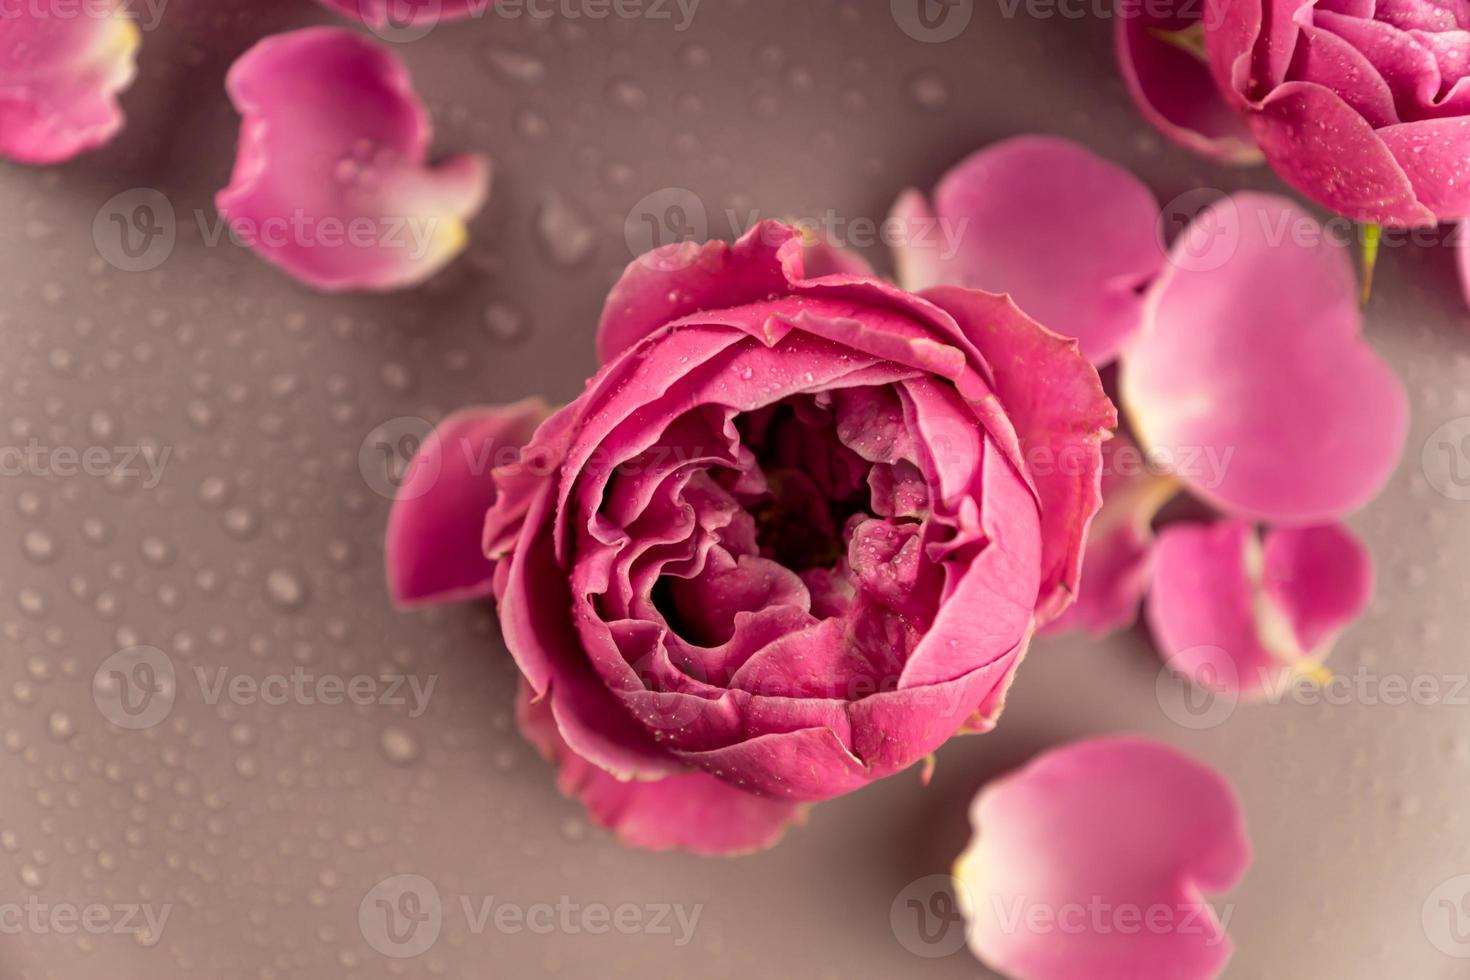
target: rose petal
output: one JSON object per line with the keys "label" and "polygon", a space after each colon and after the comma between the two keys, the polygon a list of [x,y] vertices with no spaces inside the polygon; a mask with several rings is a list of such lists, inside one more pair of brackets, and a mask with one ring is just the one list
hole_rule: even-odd
{"label": "rose petal", "polygon": [[1158,206],[1147,188],[1125,170],[1070,141],[1052,137],[1026,136],[1003,141],[971,155],[946,174],[935,191],[934,219],[911,193],[901,198],[890,218],[904,223],[897,262],[905,289],[919,290],[941,283],[1010,294],[1026,313],[1050,329],[1080,341],[1083,354],[1096,365],[1111,361],[1140,324],[1141,286],[1157,275],[1163,259],[1157,235]]}
{"label": "rose petal", "polygon": [[1117,423],[1116,411],[1104,392],[1096,371],[1078,355],[1076,341],[1059,336],[1023,314],[1009,298],[948,286],[926,291],[924,297],[949,312],[990,364],[995,380],[995,394],[1016,429],[1023,467],[1034,485],[1041,503],[1042,577],[1037,609],[1037,623],[1046,623],[1065,607],[1077,591],[1087,526],[1100,505],[1101,442]]}
{"label": "rose petal", "polygon": [[1405,172],[1422,205],[1443,221],[1454,221],[1470,214],[1470,118],[1456,117],[1402,123],[1379,130],[1377,134]]}
{"label": "rose petal", "polygon": [[1365,546],[1344,526],[1337,524],[1305,528],[1276,528],[1266,533],[1262,587],[1266,595],[1283,611],[1300,647],[1316,656],[1326,652],[1341,631],[1364,612],[1371,597],[1374,583],[1372,558]]}
{"label": "rose petal", "polygon": [[1231,956],[1232,944],[1216,914],[1200,893],[1216,894],[1235,887],[1252,860],[1240,805],[1227,781],[1214,770],[1166,746],[1139,738],[1111,737],[1077,742],[1045,753],[1019,771],[989,783],[978,795],[970,811],[975,837],[955,865],[956,892],[967,920],[970,949],[990,967],[1008,976],[1030,980],[1205,980],[1219,975]]}
{"label": "rose petal", "polygon": [[[1141,444],[1176,461],[1178,477],[1197,493],[1231,513],[1292,523],[1322,522],[1349,513],[1373,498],[1392,473],[1403,447],[1407,425],[1407,397],[1392,369],[1363,341],[1353,271],[1344,249],[1330,242],[1313,218],[1285,199],[1259,194],[1238,194],[1218,202],[1199,220],[1232,236],[1217,241],[1207,262],[1191,255],[1188,233],[1175,245],[1172,262],[1150,292],[1145,329],[1124,357],[1120,374],[1120,396]],[[1217,480],[1206,481],[1186,462],[1212,452],[1223,462]]]}
{"label": "rose petal", "polygon": [[1397,154],[1360,114],[1329,89],[1313,83],[1292,81],[1275,88],[1249,116],[1252,130],[1270,165],[1292,187],[1333,211],[1359,221],[1399,227],[1435,224],[1435,214],[1419,201]]}
{"label": "rose petal", "polygon": [[121,128],[125,120],[115,96],[130,85],[136,74],[135,56],[142,36],[123,3],[116,3],[101,17],[96,9],[64,15],[61,11],[47,12],[45,4],[17,4],[0,14],[0,154],[24,163],[43,164],[64,160],[109,141]]}
{"label": "rose petal", "polygon": [[432,25],[441,22],[481,15],[495,0],[319,0],[325,5],[345,15],[377,28],[399,25]]}
{"label": "rose petal", "polygon": [[1157,4],[1134,5],[1130,0],[1120,0],[1114,35],[1116,56],[1130,94],[1143,115],[1171,140],[1202,155],[1231,164],[1254,164],[1263,158],[1241,116],[1222,95],[1206,63],[1191,53],[1161,39],[1157,32],[1178,32],[1199,23],[1202,15],[1196,0],[1180,0],[1179,12],[1165,17]]}
{"label": "rose petal", "polygon": [[480,547],[487,513],[499,495],[491,468],[511,461],[507,456],[526,444],[551,408],[538,398],[510,405],[464,409],[448,417],[432,431],[413,457],[401,483],[389,519],[385,548],[385,558],[390,594],[399,606],[462,600],[490,594],[495,565]]}
{"label": "rose petal", "polygon": [[1296,674],[1308,674],[1327,656],[1337,633],[1364,609],[1371,589],[1372,571],[1368,554],[1345,529],[1337,526],[1270,531],[1264,549],[1248,522],[1227,520],[1213,525],[1190,523],[1169,525],[1158,536],[1154,581],[1148,598],[1147,617],[1155,643],[1167,664],[1200,686],[1252,699],[1276,692]]}
{"label": "rose petal", "polygon": [[245,53],[231,68],[226,86],[243,119],[238,156],[230,185],[218,193],[216,203],[236,237],[295,278],[321,290],[390,290],[416,284],[432,276],[462,250],[468,237],[464,222],[482,207],[489,181],[489,162],[480,155],[457,155],[430,169],[425,163],[430,136],[430,123],[403,64],[391,52],[342,29],[315,28],[269,37]]}
{"label": "rose petal", "polygon": [[655,851],[678,849],[704,855],[737,855],[763,850],[777,843],[790,825],[805,822],[805,808],[798,804],[757,796],[702,773],[684,773],[650,781],[621,781],[572,751],[560,737],[548,700],[535,701],[528,685],[521,683],[517,701],[517,718],[523,735],[551,762],[559,767],[558,784],[563,794],[581,801],[594,821],[616,833],[622,844]]}

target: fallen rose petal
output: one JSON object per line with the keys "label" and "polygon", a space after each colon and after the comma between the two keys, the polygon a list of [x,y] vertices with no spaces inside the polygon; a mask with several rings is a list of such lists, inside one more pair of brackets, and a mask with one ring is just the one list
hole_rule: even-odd
{"label": "fallen rose petal", "polygon": [[1021,310],[1054,331],[1079,340],[1083,355],[1098,366],[1113,360],[1138,327],[1143,300],[1141,290],[1159,271],[1163,258],[1157,230],[1158,207],[1150,191],[1129,172],[1071,141],[1049,136],[1020,136],[989,146],[956,165],[938,182],[932,211],[914,191],[904,193],[889,218],[903,227],[895,256],[902,286],[915,291],[944,283],[1011,295]]}
{"label": "fallen rose petal", "polygon": [[1020,770],[985,785],[970,810],[975,837],[955,865],[956,893],[967,921],[970,948],[988,967],[1017,980],[1206,980],[1220,975],[1232,954],[1232,942],[1204,896],[1235,888],[1252,861],[1240,805],[1227,781],[1214,770],[1166,746],[1136,737],[1107,737],[1078,742],[1046,752]]}
{"label": "fallen rose petal", "polygon": [[[1143,330],[1123,358],[1119,379],[1121,401],[1141,445],[1174,461],[1177,477],[1193,491],[1231,514],[1297,524],[1326,522],[1352,512],[1376,495],[1396,467],[1407,432],[1407,397],[1394,372],[1362,338],[1356,284],[1346,249],[1332,243],[1314,219],[1287,199],[1247,192],[1218,201],[1195,222],[1227,231],[1203,262],[1191,253],[1188,231],[1174,247],[1170,264],[1148,295]],[[1212,455],[1218,465],[1206,468],[1191,464]]]}
{"label": "fallen rose petal", "polygon": [[1255,164],[1263,159],[1246,122],[1220,92],[1206,62],[1177,43],[1170,43],[1160,34],[1174,34],[1202,26],[1203,10],[1195,0],[1181,0],[1176,11],[1166,15],[1161,4],[1119,0],[1114,37],[1116,56],[1130,94],[1143,115],[1169,139],[1204,156],[1234,164]]}
{"label": "fallen rose petal", "polygon": [[702,772],[690,772],[651,781],[621,781],[572,751],[559,734],[548,699],[535,701],[529,685],[521,683],[517,700],[517,717],[522,733],[546,759],[559,767],[558,785],[564,795],[579,799],[595,822],[615,832],[625,845],[651,850],[680,849],[707,856],[731,856],[763,850],[776,844],[789,826],[805,822],[805,806],[749,794]]}
{"label": "fallen rose petal", "polygon": [[1161,530],[1156,547],[1155,572],[1147,603],[1147,619],[1155,644],[1167,664],[1203,688],[1247,699],[1263,697],[1281,689],[1297,675],[1315,675],[1339,631],[1362,612],[1372,590],[1372,568],[1369,553],[1341,526],[1270,530],[1263,546],[1251,525],[1241,520],[1214,524],[1178,523]]}
{"label": "fallen rose petal", "polygon": [[487,513],[500,495],[491,468],[508,463],[551,410],[541,399],[530,399],[512,405],[464,409],[446,418],[431,432],[413,456],[399,486],[386,534],[385,559],[390,594],[399,606],[452,601],[490,595],[495,565],[480,546]]}
{"label": "fallen rose petal", "polygon": [[37,4],[18,5],[0,15],[0,155],[25,163],[46,164],[64,160],[108,142],[122,127],[125,119],[115,96],[130,85],[136,74],[135,57],[142,35],[122,2],[109,6],[104,17],[96,6],[66,15]]}
{"label": "fallen rose petal", "polygon": [[432,168],[425,163],[430,136],[429,117],[415,95],[406,69],[392,53],[342,29],[314,28],[266,38],[243,55],[230,70],[226,88],[243,118],[239,150],[231,182],[215,199],[234,236],[297,279],[321,290],[389,290],[417,284],[435,274],[464,248],[468,237],[465,223],[483,204],[489,182],[489,162],[478,155],[457,155]]}

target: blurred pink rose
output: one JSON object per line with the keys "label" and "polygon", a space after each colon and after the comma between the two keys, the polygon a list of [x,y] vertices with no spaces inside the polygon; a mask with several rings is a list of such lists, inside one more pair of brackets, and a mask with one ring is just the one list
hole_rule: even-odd
{"label": "blurred pink rose", "polygon": [[[1116,415],[1076,344],[1041,328],[1004,297],[953,286],[911,295],[868,275],[840,272],[807,278],[801,241],[790,227],[763,222],[736,243],[665,248],[634,262],[609,296],[597,336],[603,367],[574,402],[548,417],[523,449],[517,432],[535,406],[473,410],[456,415],[414,460],[390,525],[387,560],[395,599],[410,603],[494,592],[507,644],[526,678],[536,743],[563,766],[563,783],[632,843],[716,851],[748,849],[768,843],[799,803],[843,794],[918,762],[958,730],[989,730],[1034,629],[1065,609],[1077,587],[1084,533],[1099,501],[1100,444]],[[730,793],[781,803],[782,811],[748,802],[748,826],[719,824],[717,841],[649,822],[729,807]],[[663,794],[659,806],[639,803],[643,792]]]}

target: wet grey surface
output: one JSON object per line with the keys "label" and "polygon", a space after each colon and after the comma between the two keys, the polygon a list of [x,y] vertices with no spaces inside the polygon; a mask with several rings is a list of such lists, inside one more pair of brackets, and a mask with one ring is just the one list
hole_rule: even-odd
{"label": "wet grey surface", "polygon": [[[208,245],[212,195],[228,178],[236,121],[221,88],[227,65],[258,36],[333,18],[306,0],[275,0],[225,10],[200,0],[175,0],[143,42],[141,80],[124,98],[132,123],[112,146],[61,168],[0,167],[0,390],[5,446],[49,451],[0,482],[0,904],[43,911],[0,941],[0,976],[32,978],[233,978],[442,976],[983,977],[950,928],[922,934],[907,905],[963,846],[966,801],[984,780],[1049,745],[1093,732],[1146,731],[1212,761],[1240,788],[1258,856],[1243,886],[1221,900],[1239,949],[1229,977],[1447,980],[1466,975],[1455,915],[1470,867],[1470,694],[1465,633],[1470,507],[1452,465],[1470,461],[1439,427],[1470,414],[1470,338],[1445,249],[1391,250],[1381,265],[1367,333],[1407,380],[1415,418],[1404,461],[1382,498],[1353,520],[1379,560],[1378,598],[1330,663],[1354,685],[1327,703],[1241,707],[1212,727],[1179,710],[1142,635],[1035,644],[998,732],[946,746],[927,790],[909,773],[821,807],[774,852],[730,862],[622,850],[554,790],[552,775],[512,729],[513,672],[486,607],[399,615],[389,607],[380,570],[387,478],[376,444],[469,403],[572,396],[593,366],[592,332],[602,296],[644,225],[639,201],[699,203],[711,236],[727,237],[753,215],[878,219],[904,186],[927,186],[963,154],[1008,134],[1045,130],[1079,139],[1138,172],[1164,201],[1191,187],[1279,187],[1266,171],[1222,172],[1160,142],[1133,111],[1112,67],[1109,24],[1095,17],[1030,17],[981,3],[954,40],[930,44],[907,35],[886,2],[704,0],[685,31],[672,19],[553,16],[485,16],[397,46],[436,117],[436,153],[475,148],[495,157],[495,188],[465,257],[425,288],[384,297],[315,295],[229,243]],[[496,926],[495,906],[698,906],[692,934]],[[150,271],[121,271],[104,231],[114,196],[142,188],[161,193],[175,214],[176,244]],[[376,678],[387,673],[434,685],[419,713],[410,688],[360,704],[212,693],[220,678]],[[379,881],[420,875],[440,898],[439,933],[414,959],[372,924]],[[151,727],[121,727],[93,675],[104,665],[174,671],[172,702]],[[1434,680],[1433,703],[1392,704],[1388,676]],[[138,475],[65,474],[66,446]],[[108,910],[92,931],[49,915],[91,905]],[[146,913],[168,916],[156,933],[136,933]]]}

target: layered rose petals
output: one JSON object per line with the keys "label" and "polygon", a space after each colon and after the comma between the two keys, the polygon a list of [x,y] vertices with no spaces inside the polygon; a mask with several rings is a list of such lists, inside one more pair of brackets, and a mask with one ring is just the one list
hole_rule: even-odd
{"label": "layered rose petals", "polygon": [[385,556],[390,594],[400,606],[490,596],[495,564],[486,557],[481,541],[487,514],[499,495],[491,470],[519,462],[519,448],[529,442],[536,428],[551,409],[537,398],[508,406],[464,409],[441,422],[416,450],[399,486],[387,531]]}
{"label": "layered rose petals", "polygon": [[1021,770],[985,786],[970,811],[976,836],[955,866],[956,890],[968,923],[969,947],[991,968],[1017,980],[1205,980],[1221,975],[1233,949],[1223,924],[1202,895],[1226,892],[1241,880],[1252,858],[1240,806],[1228,783],[1210,768],[1165,746],[1138,738],[1114,737],[1079,742],[1045,753]]}
{"label": "layered rose petals", "polygon": [[65,13],[34,4],[16,5],[0,14],[0,156],[31,164],[56,163],[108,142],[120,129],[125,119],[115,97],[130,85],[136,73],[135,58],[141,34],[122,3],[109,6],[92,5]]}
{"label": "layered rose petals", "polygon": [[490,7],[494,0],[319,0],[325,5],[347,16],[379,29],[400,25],[431,26],[440,22],[456,20],[481,14]]}
{"label": "layered rose petals", "polygon": [[[1301,0],[1273,4],[1257,0],[1208,0],[1203,11],[1169,17],[1124,0],[1116,29],[1118,58],[1131,92],[1148,118],[1174,140],[1211,155],[1242,159],[1249,155],[1231,112],[1238,112],[1263,155],[1288,183],[1326,207],[1359,221],[1396,226],[1422,226],[1470,215],[1470,30],[1470,19],[1459,6],[1412,0],[1382,0],[1374,5]],[[1204,61],[1216,86],[1206,87]]]}
{"label": "layered rose petals", "polygon": [[1148,598],[1147,617],[1154,640],[1167,664],[1197,684],[1218,693],[1250,699],[1272,695],[1297,676],[1317,674],[1338,633],[1362,612],[1371,596],[1373,579],[1372,560],[1363,545],[1340,525],[1271,529],[1262,543],[1253,527],[1244,521],[1226,521],[1212,525],[1190,523],[1171,525],[1159,533],[1154,582]]}
{"label": "layered rose petals", "polygon": [[803,809],[799,805],[748,794],[706,774],[692,772],[650,781],[621,781],[571,751],[562,739],[547,701],[534,701],[528,686],[521,684],[516,713],[522,733],[558,771],[558,785],[564,794],[581,802],[595,822],[613,831],[625,845],[655,851],[678,849],[709,856],[732,856],[765,849],[777,843],[789,825],[803,820]]}
{"label": "layered rose petals", "polygon": [[901,285],[915,291],[944,283],[1009,294],[1024,311],[1054,331],[1079,340],[1083,354],[1096,365],[1112,361],[1139,325],[1143,288],[1157,273],[1163,258],[1157,230],[1158,208],[1150,191],[1131,174],[1073,142],[1052,137],[1026,136],[1003,141],[973,154],[949,171],[937,186],[932,207],[916,190],[903,194],[890,217],[901,230],[895,256]]}
{"label": "layered rose petals", "polygon": [[[676,245],[636,260],[609,296],[597,339],[604,366],[576,401],[549,417],[511,463],[493,470],[494,491],[400,501],[394,527],[464,528],[456,514],[490,505],[477,545],[434,594],[493,583],[507,644],[556,739],[547,751],[564,763],[564,781],[607,823],[642,845],[730,850],[768,841],[791,814],[790,802],[837,796],[918,762],[957,730],[991,727],[1035,626],[1060,612],[1076,589],[1082,539],[1098,501],[1099,443],[1116,418],[1095,373],[1069,341],[1038,326],[1005,298],[949,287],[914,297],[818,250],[807,275],[808,247],[791,227],[765,222],[733,244]],[[707,810],[729,810],[717,847],[665,825],[661,807],[719,826]],[[431,535],[404,533],[401,550],[428,555]],[[429,446],[424,466],[444,471],[443,451]],[[471,415],[449,429],[474,429]]]}
{"label": "layered rose petals", "polygon": [[[1143,334],[1122,362],[1120,394],[1141,445],[1180,462],[1179,478],[1195,492],[1231,514],[1299,524],[1335,519],[1360,507],[1379,491],[1397,464],[1407,432],[1407,398],[1393,370],[1363,341],[1350,260],[1310,216],[1282,198],[1239,193],[1213,205],[1210,226],[1225,236],[1212,244],[1208,262],[1189,252],[1193,239],[1184,235],[1148,298]],[[1228,460],[1209,486],[1182,464],[1208,451]]]}
{"label": "layered rose petals", "polygon": [[390,52],[343,30],[315,28],[276,36],[260,42],[235,63],[226,82],[231,98],[243,118],[238,155],[230,185],[218,194],[216,202],[235,238],[300,281],[322,290],[391,290],[419,283],[433,275],[462,250],[467,240],[465,221],[483,205],[489,181],[489,161],[476,155],[457,155],[432,168],[425,163],[431,128],[404,66]]}
{"label": "layered rose petals", "polygon": [[1180,0],[1173,11],[1166,12],[1160,3],[1119,0],[1114,26],[1116,54],[1128,91],[1145,117],[1170,139],[1203,155],[1233,164],[1257,163],[1263,158],[1244,119],[1221,97],[1202,52],[1192,49],[1194,33],[1202,39],[1202,5],[1192,0]]}

